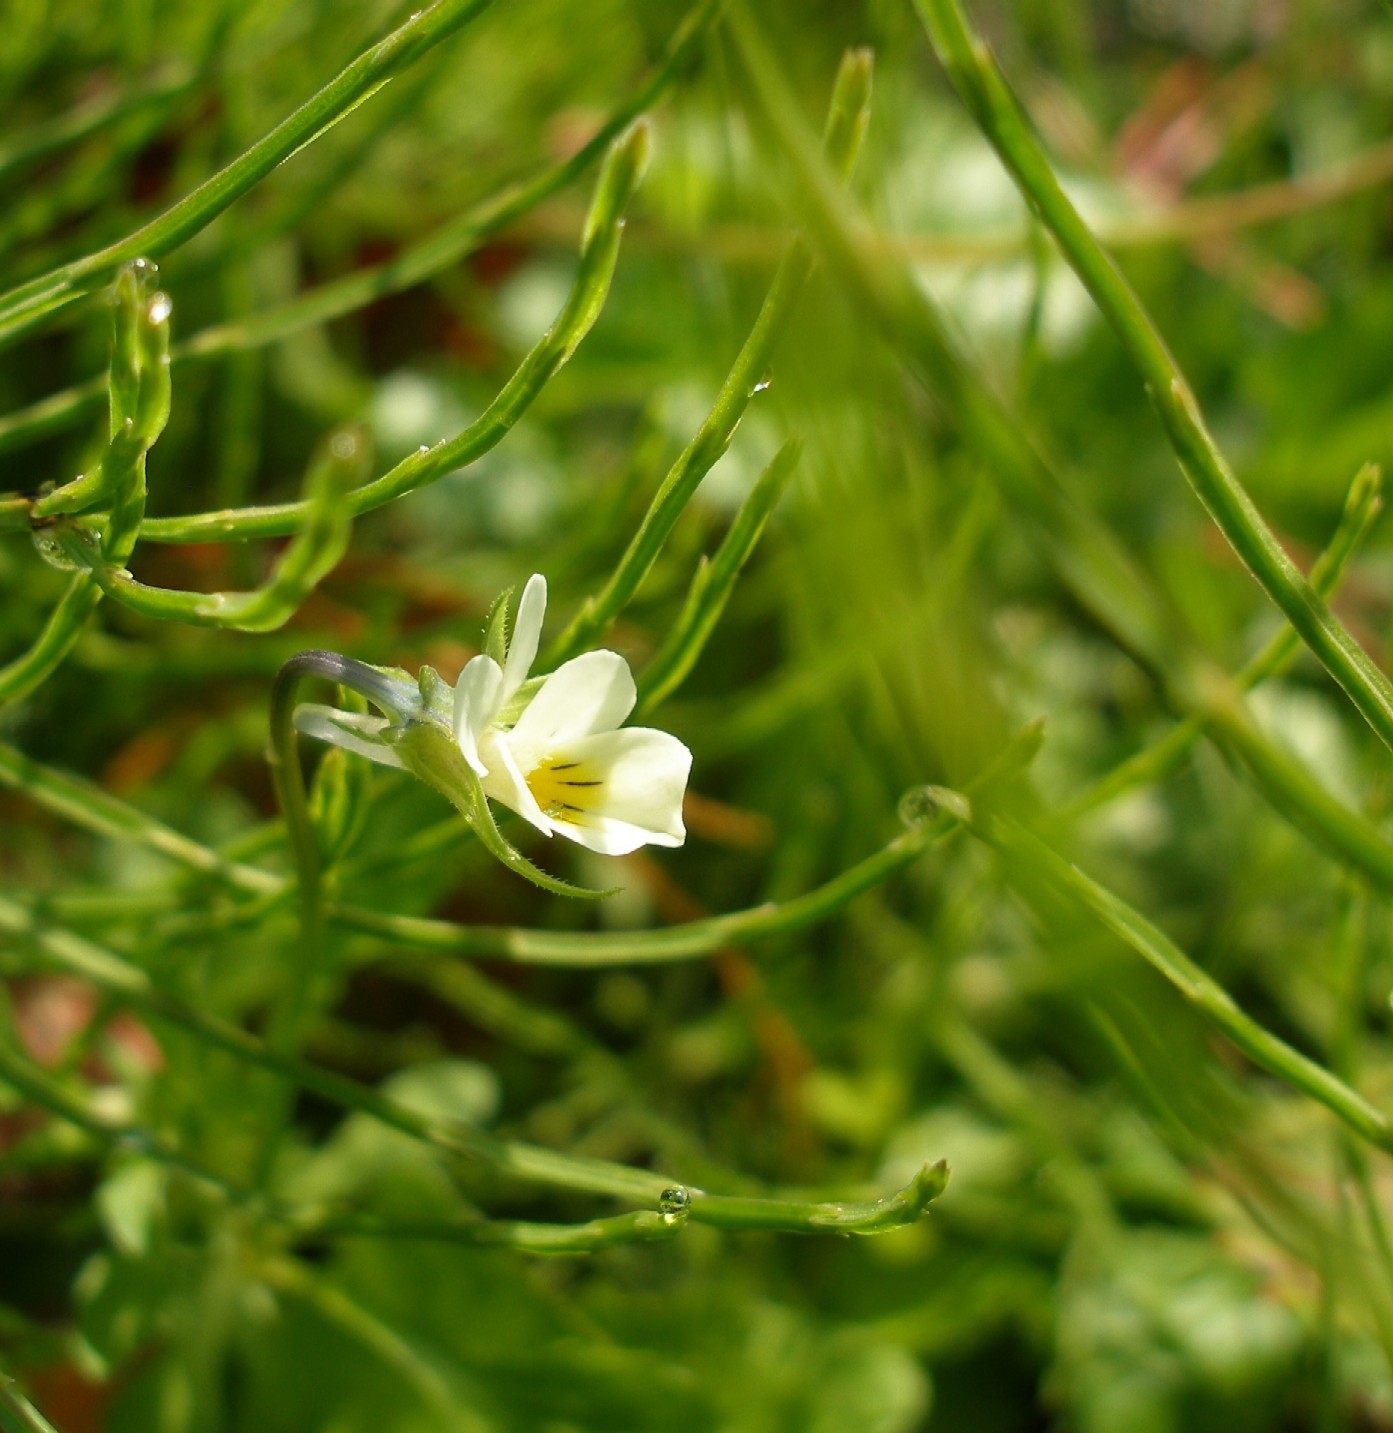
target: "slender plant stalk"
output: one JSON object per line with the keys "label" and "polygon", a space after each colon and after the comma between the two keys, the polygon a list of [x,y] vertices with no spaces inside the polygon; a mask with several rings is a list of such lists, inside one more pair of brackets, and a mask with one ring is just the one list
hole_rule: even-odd
{"label": "slender plant stalk", "polygon": [[947,816],[899,836],[877,852],[821,886],[783,903],[769,902],[744,911],[693,921],[665,929],[589,933],[538,931],[504,927],[470,926],[438,919],[387,914],[341,904],[332,904],[327,912],[331,921],[409,948],[480,957],[490,956],[528,964],[586,967],[664,963],[710,954],[728,946],[779,936],[829,919],[855,899],[909,866],[955,830],[955,819]]}
{"label": "slender plant stalk", "polygon": [[1393,1154],[1393,1119],[1326,1068],[1270,1032],[1238,1005],[1224,988],[1138,911],[1057,853],[1018,822],[1002,817],[971,825],[972,832],[1020,864],[1031,880],[1043,881],[1056,892],[1078,904],[1152,966],[1183,998],[1259,1067],[1327,1108],[1353,1131],[1384,1152]]}
{"label": "slender plant stalk", "polygon": [[0,1372],[0,1429],[5,1433],[58,1433],[57,1429],[44,1417],[34,1405],[19,1392],[12,1379]]}
{"label": "slender plant stalk", "polygon": [[[1165,736],[1122,763],[1071,802],[1060,813],[1073,820],[1106,805],[1130,791],[1158,782],[1177,769],[1206,731],[1205,719],[1193,714],[1177,724]],[[1350,488],[1338,528],[1313,565],[1309,576],[1313,588],[1325,599],[1332,597],[1349,565],[1382,509],[1381,472],[1375,464],[1363,466]],[[1248,691],[1288,670],[1300,649],[1300,640],[1294,629],[1285,623],[1233,678],[1239,689]]]}
{"label": "slender plant stalk", "polygon": [[639,679],[639,705],[642,712],[652,711],[687,678],[719,621],[740,574],[758,542],[769,517],[785,491],[797,465],[802,443],[792,438],[785,443],[758,478],[742,504],[731,527],[712,560],[702,559],[679,617]]}
{"label": "slender plant stalk", "polygon": [[504,1244],[531,1252],[575,1252],[674,1233],[688,1220],[731,1229],[763,1229],[810,1233],[880,1233],[916,1221],[947,1185],[948,1167],[941,1161],[925,1165],[902,1191],[865,1203],[719,1195],[688,1187],[671,1177],[494,1138],[455,1122],[429,1119],[350,1080],[275,1052],[251,1035],[157,992],[144,973],[115,955],[65,932],[45,929],[25,919],[21,910],[0,896],[0,928],[28,936],[61,965],[119,996],[123,1001],[235,1055],[448,1153],[481,1159],[513,1177],[655,1206],[663,1231],[634,1216],[577,1226],[531,1225],[509,1221],[470,1221],[448,1224],[349,1218],[279,1205],[189,1159],[164,1138],[91,1109],[15,1049],[12,1040],[0,1038],[0,1079],[45,1109],[108,1142],[135,1144],[146,1155],[215,1185],[239,1201],[251,1200],[266,1217],[312,1232]]}
{"label": "slender plant stalk", "polygon": [[[480,417],[454,437],[409,456],[386,473],[350,491],[345,504],[350,516],[360,516],[477,460],[506,436],[557,371],[568,361],[602,310],[617,260],[625,210],[644,172],[651,144],[648,124],[638,121],[614,143],[605,159],[584,229],[576,276],[562,312]],[[302,502],[246,507],[173,518],[146,520],[141,529],[142,539],[166,542],[222,541],[287,535],[298,531],[307,516],[307,503]]]}
{"label": "slender plant stalk", "polygon": [[1059,184],[1028,119],[983,42],[971,32],[958,0],[915,0],[940,57],[962,99],[1026,198],[1094,299],[1141,376],[1186,477],[1235,552],[1384,743],[1393,748],[1393,683],[1342,625],[1276,539],[1209,433],[1197,400],[1161,336],[1124,276],[1085,224]]}

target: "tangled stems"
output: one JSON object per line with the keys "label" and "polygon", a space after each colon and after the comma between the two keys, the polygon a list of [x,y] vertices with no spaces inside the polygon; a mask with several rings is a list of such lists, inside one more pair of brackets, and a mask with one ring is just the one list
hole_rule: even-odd
{"label": "tangled stems", "polygon": [[[353,312],[384,296],[406,290],[447,269],[578,178],[606,154],[607,149],[642,112],[651,107],[691,61],[725,0],[701,0],[678,28],[649,78],[614,110],[583,145],[564,160],[492,196],[388,260],[325,283],[280,306],[210,327],[175,345],[171,355],[175,364],[252,350]],[[5,451],[63,427],[103,397],[105,382],[95,377],[0,418],[0,451]],[[23,499],[0,499],[0,529],[28,526],[28,501]],[[146,523],[141,535],[151,541],[191,541],[184,528]]]}
{"label": "tangled stems", "polygon": [[[98,542],[85,545],[79,568],[125,564],[135,545],[146,505],[145,456],[164,428],[170,409],[169,348],[170,302],[154,288],[156,269],[140,258],[123,267],[113,288],[113,331],[108,380],[110,437],[100,460],[89,473],[37,500],[24,522],[37,522],[36,537],[54,548],[63,546],[65,514],[98,508],[107,510]],[[0,669],[0,704],[22,698],[40,686],[69,653],[103,594],[99,583],[90,572],[79,572],[69,583],[30,650]]]}
{"label": "tangled stems", "polygon": [[37,277],[0,296],[0,343],[11,338],[105,284],[120,266],[142,255],[157,256],[174,249],[205,227],[241,195],[290,156],[313,141],[400,71],[482,12],[492,0],[438,0],[363,53],[269,134],[159,217],[124,238],[81,259]]}
{"label": "tangled stems", "polygon": [[[877,1233],[917,1219],[947,1184],[947,1169],[942,1163],[926,1165],[903,1191],[866,1204],[722,1196],[689,1189],[668,1176],[492,1136],[455,1121],[426,1116],[359,1083],[279,1051],[236,1026],[186,1004],[158,989],[145,972],[95,943],[40,922],[10,899],[0,896],[0,930],[29,941],[56,967],[85,979],[151,1019],[174,1026],[235,1057],[433,1147],[448,1156],[476,1159],[523,1181],[661,1207],[679,1189],[687,1196],[667,1213],[727,1228],[779,1229],[794,1232]],[[104,1139],[137,1144],[148,1155],[250,1196],[218,1175],[186,1160],[177,1150],[131,1126],[97,1114],[72,1097],[16,1050],[13,1041],[0,1037],[0,1078],[55,1114]],[[514,1242],[472,1238],[473,1222],[402,1231],[406,1237],[448,1237],[470,1242]],[[325,1218],[332,1233],[332,1218],[312,1215],[294,1218],[299,1227],[313,1229]],[[385,1233],[383,1227],[343,1227],[342,1233]],[[557,1252],[583,1252],[590,1233],[579,1237],[576,1248]],[[600,1231],[612,1243],[618,1225]],[[651,1232],[639,1223],[633,1231],[644,1237]],[[547,1243],[549,1237],[541,1234],[530,1242]],[[517,1247],[529,1247],[526,1235]]]}

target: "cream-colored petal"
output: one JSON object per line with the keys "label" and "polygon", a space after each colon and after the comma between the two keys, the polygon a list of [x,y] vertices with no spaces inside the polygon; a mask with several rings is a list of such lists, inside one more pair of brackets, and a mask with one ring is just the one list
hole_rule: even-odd
{"label": "cream-colored petal", "polygon": [[548,755],[597,732],[607,732],[619,727],[632,709],[636,699],[635,685],[626,661],[616,653],[602,650],[586,653],[565,663],[547,678],[519,718],[510,736],[510,744],[520,767],[526,772]]}
{"label": "cream-colored petal", "polygon": [[500,708],[504,674],[495,661],[486,655],[479,655],[469,661],[461,672],[455,687],[452,732],[469,766],[482,778],[488,768],[480,756],[480,741]]}
{"label": "cream-colored petal", "polygon": [[540,574],[534,574],[526,584],[520,600],[511,640],[506,654],[499,705],[506,703],[526,679],[538,650],[547,601],[547,586],[545,578]]}
{"label": "cream-colored petal", "polygon": [[392,724],[386,717],[343,711],[323,704],[307,703],[296,707],[293,719],[295,728],[303,734],[365,757],[370,760],[389,767],[404,769],[404,764],[391,747],[373,738]]}
{"label": "cream-colored petal", "polygon": [[542,810],[552,821],[556,831],[594,851],[622,855],[646,844],[676,847],[685,842],[682,803],[691,764],[691,753],[679,739],[665,732],[643,728],[601,732],[581,738],[554,752],[527,772],[528,785]]}
{"label": "cream-colored petal", "polygon": [[482,781],[485,794],[514,811],[549,837],[556,828],[555,824],[542,810],[514,758],[505,735],[494,728],[484,733],[479,750],[487,769]]}

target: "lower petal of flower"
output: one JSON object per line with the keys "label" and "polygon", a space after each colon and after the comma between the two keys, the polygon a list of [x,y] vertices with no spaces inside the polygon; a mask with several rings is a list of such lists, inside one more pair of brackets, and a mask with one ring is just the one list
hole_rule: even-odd
{"label": "lower petal of flower", "polygon": [[692,757],[684,744],[670,734],[641,727],[595,734],[569,742],[564,751],[550,753],[536,762],[525,778],[537,806],[559,832],[587,848],[609,854],[623,854],[645,844],[680,846],[686,838],[682,818],[682,802]]}

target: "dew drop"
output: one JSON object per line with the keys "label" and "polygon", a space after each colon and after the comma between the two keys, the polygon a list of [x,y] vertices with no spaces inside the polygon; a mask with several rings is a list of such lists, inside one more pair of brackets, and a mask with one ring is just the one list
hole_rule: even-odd
{"label": "dew drop", "polygon": [[772,380],[767,376],[755,383],[751,390],[751,396],[767,391],[771,386]]}
{"label": "dew drop", "polygon": [[972,819],[971,803],[961,793],[946,787],[927,785],[912,788],[903,795],[898,805],[898,814],[902,824],[911,829],[917,829],[942,815],[948,815],[963,823],[969,823]]}
{"label": "dew drop", "polygon": [[79,571],[80,564],[72,560],[66,553],[55,535],[49,529],[39,528],[33,532],[33,539],[36,550],[41,559],[50,566],[63,571]]}
{"label": "dew drop", "polygon": [[659,1196],[658,1211],[664,1223],[671,1226],[685,1221],[690,1211],[692,1200],[691,1192],[683,1186],[673,1186],[663,1190]]}
{"label": "dew drop", "polygon": [[921,786],[909,789],[901,798],[898,805],[898,815],[902,824],[910,829],[914,829],[934,819],[941,810],[933,787]]}
{"label": "dew drop", "polygon": [[163,292],[157,292],[151,299],[147,305],[146,314],[148,322],[153,325],[158,325],[167,321],[172,313],[172,299]]}

